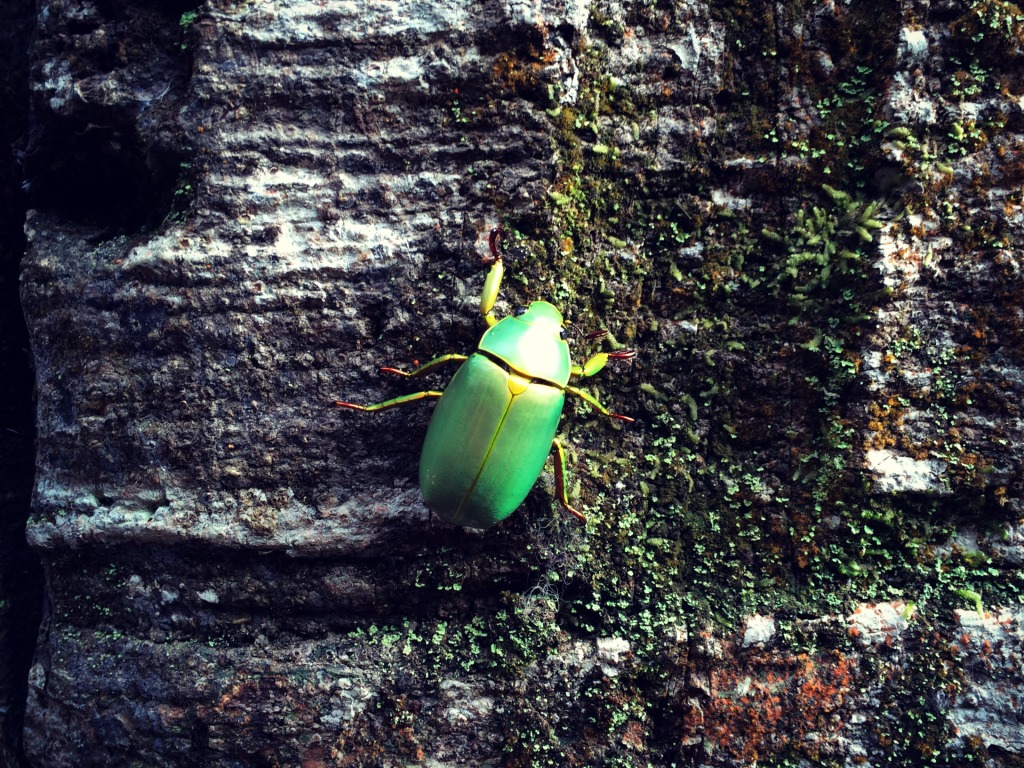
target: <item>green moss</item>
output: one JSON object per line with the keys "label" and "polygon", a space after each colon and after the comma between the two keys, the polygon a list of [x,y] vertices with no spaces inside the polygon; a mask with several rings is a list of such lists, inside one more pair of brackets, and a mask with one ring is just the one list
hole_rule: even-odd
{"label": "green moss", "polygon": [[[783,246],[785,254],[782,270],[770,283],[771,289],[801,310],[811,308],[818,314],[825,314],[831,318],[842,318],[847,308],[857,320],[863,316],[865,305],[871,299],[868,249],[874,241],[873,231],[882,228],[882,223],[875,218],[879,208],[878,201],[867,202],[858,197],[825,184],[821,186],[830,201],[830,205],[799,208],[783,235],[768,227],[761,232],[768,240]],[[828,303],[824,306],[813,306],[823,301]]]}
{"label": "green moss", "polygon": [[1017,60],[1024,52],[1024,13],[1019,4],[1002,0],[970,0],[967,4],[968,10],[958,21],[954,28],[961,35],[994,60]]}

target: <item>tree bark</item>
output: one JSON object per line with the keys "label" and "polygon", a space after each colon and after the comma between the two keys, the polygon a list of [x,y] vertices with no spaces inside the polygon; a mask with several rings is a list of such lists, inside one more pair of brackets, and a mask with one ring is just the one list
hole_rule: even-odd
{"label": "tree bark", "polygon": [[[41,3],[32,51],[31,192],[21,296],[34,350],[38,394],[36,480],[27,540],[45,563],[47,610],[29,680],[24,748],[32,766],[507,765],[1015,765],[1024,755],[1019,728],[1023,453],[1021,175],[1024,14],[1011,2],[518,2],[469,3],[209,2],[201,6],[87,1]],[[582,402],[570,402],[560,427],[571,453],[571,494],[587,525],[559,512],[546,474],[517,513],[483,534],[432,518],[416,488],[416,460],[431,408],[416,406],[373,414],[334,410],[335,399],[370,404],[421,388],[376,372],[472,349],[484,327],[477,308],[490,229],[500,224],[506,273],[498,314],[542,298],[563,310],[577,363],[597,348],[638,350],[581,385],[636,424],[611,423]]]}

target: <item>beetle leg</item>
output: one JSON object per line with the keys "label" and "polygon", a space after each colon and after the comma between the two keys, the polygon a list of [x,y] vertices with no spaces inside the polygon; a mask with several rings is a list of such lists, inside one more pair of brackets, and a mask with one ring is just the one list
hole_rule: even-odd
{"label": "beetle leg", "polygon": [[489,328],[498,322],[493,313],[493,308],[497,298],[503,276],[504,268],[498,248],[498,243],[502,235],[502,230],[500,226],[493,227],[489,235],[489,249],[494,260],[485,281],[480,300],[480,310]]}
{"label": "beetle leg", "polygon": [[554,459],[555,482],[558,498],[563,507],[581,521],[585,523],[587,519],[585,515],[571,506],[567,500],[565,482],[565,470],[566,460],[564,448],[557,438],[553,440],[552,445],[556,452]]}
{"label": "beetle leg", "polygon": [[375,411],[384,410],[428,398],[438,398],[442,396],[443,391],[422,391],[398,397],[379,403],[364,406],[341,401],[334,401],[336,406],[364,411]]}
{"label": "beetle leg", "polygon": [[572,375],[579,377],[588,377],[594,375],[602,370],[606,365],[609,357],[607,353],[601,352],[590,357],[582,366],[576,365],[572,365]]}
{"label": "beetle leg", "polygon": [[564,386],[565,391],[579,397],[584,400],[601,413],[609,417],[628,422],[635,422],[633,418],[608,411],[597,399],[588,393],[575,387],[569,386]]}
{"label": "beetle leg", "polygon": [[500,287],[504,270],[503,263],[499,255],[495,261],[486,277],[480,301],[480,311],[489,327],[495,326],[497,320],[494,316],[493,309]]}
{"label": "beetle leg", "polygon": [[459,354],[448,354],[436,358],[410,372],[406,372],[395,368],[387,367],[380,368],[380,371],[394,374],[406,377],[416,377],[428,373],[445,364],[456,361],[463,362],[468,359],[467,356]]}
{"label": "beetle leg", "polygon": [[606,365],[609,359],[632,360],[636,355],[635,350],[622,350],[622,351],[607,353],[602,352],[594,355],[585,362],[582,366],[576,365],[572,366],[572,375],[582,377],[588,377],[594,375],[602,370]]}

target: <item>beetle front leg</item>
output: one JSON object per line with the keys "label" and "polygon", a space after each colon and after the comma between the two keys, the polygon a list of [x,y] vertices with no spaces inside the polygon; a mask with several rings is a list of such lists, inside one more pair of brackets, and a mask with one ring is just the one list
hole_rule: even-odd
{"label": "beetle front leg", "polygon": [[603,352],[595,354],[585,362],[582,366],[574,365],[571,370],[572,375],[585,378],[594,375],[604,369],[609,359],[628,360],[632,360],[636,355],[635,350],[621,350],[623,351],[607,353]]}
{"label": "beetle front leg", "polygon": [[584,400],[601,413],[606,416],[628,422],[633,422],[636,420],[630,417],[610,412],[594,397],[588,393],[575,387],[565,385],[564,390]]}
{"label": "beetle front leg", "polygon": [[440,398],[444,391],[423,391],[401,396],[384,402],[368,405],[360,405],[342,401],[335,401],[334,405],[340,407],[370,412],[384,410],[394,407],[429,398]]}
{"label": "beetle front leg", "polygon": [[587,519],[585,515],[570,505],[567,498],[565,478],[566,466],[566,458],[564,448],[557,438],[553,440],[552,445],[555,450],[554,464],[554,468],[556,491],[559,500],[563,507],[581,521],[585,523]]}
{"label": "beetle front leg", "polygon": [[463,362],[467,360],[467,356],[453,353],[441,356],[434,359],[410,372],[406,372],[399,369],[388,367],[381,367],[380,371],[394,374],[406,377],[416,377],[428,373],[445,364],[452,362]]}
{"label": "beetle front leg", "polygon": [[493,313],[493,308],[496,302],[503,276],[504,268],[502,260],[497,248],[497,244],[501,231],[500,227],[496,227],[491,230],[489,241],[489,245],[494,261],[484,283],[480,301],[480,311],[489,327],[493,326],[498,322]]}

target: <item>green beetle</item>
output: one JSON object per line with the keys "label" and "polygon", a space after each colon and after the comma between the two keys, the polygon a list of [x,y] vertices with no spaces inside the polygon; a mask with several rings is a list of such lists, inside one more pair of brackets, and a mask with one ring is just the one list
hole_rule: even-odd
{"label": "green beetle", "polygon": [[567,392],[582,398],[604,415],[632,423],[632,418],[608,412],[594,397],[568,384],[571,377],[588,377],[603,369],[609,358],[630,359],[636,354],[631,350],[593,355],[583,366],[572,365],[567,344],[563,338],[563,319],[560,311],[548,302],[536,301],[519,314],[497,321],[493,311],[503,274],[503,266],[496,244],[499,229],[491,232],[490,247],[495,260],[485,282],[479,308],[489,326],[473,355],[450,354],[439,357],[408,373],[390,367],[380,370],[408,377],[420,376],[450,362],[463,362],[445,391],[422,391],[366,406],[335,400],[336,406],[367,411],[377,411],[428,398],[440,398],[430,423],[420,456],[419,481],[425,504],[449,523],[481,529],[495,525],[520,506],[541,473],[548,454],[555,448],[555,486],[561,505],[583,522],[586,516],[571,506],[566,498],[564,449],[555,437]]}

